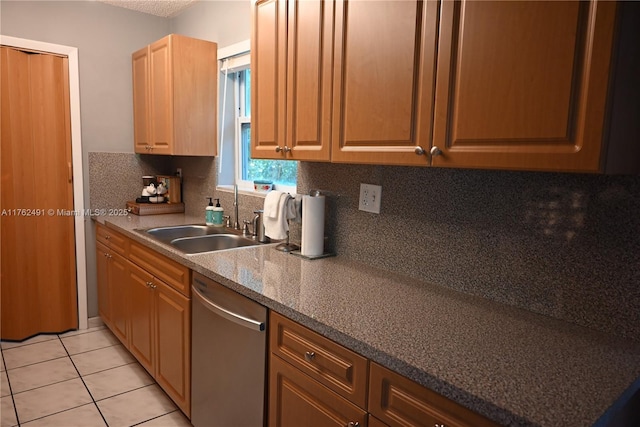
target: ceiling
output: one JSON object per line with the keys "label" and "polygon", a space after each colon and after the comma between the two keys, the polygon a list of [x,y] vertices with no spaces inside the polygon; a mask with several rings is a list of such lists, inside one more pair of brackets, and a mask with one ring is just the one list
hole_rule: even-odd
{"label": "ceiling", "polygon": [[97,0],[103,3],[153,15],[167,18],[176,16],[197,0]]}

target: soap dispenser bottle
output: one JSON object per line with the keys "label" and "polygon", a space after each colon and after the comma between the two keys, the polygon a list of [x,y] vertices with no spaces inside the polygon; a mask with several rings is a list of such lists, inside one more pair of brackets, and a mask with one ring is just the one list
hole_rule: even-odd
{"label": "soap dispenser bottle", "polygon": [[219,200],[220,199],[214,199],[216,200],[216,204],[212,211],[213,218],[212,222],[214,226],[221,227],[224,225],[224,210],[221,206]]}
{"label": "soap dispenser bottle", "polygon": [[208,197],[209,201],[209,203],[205,211],[205,221],[206,225],[214,225],[214,206],[211,197]]}

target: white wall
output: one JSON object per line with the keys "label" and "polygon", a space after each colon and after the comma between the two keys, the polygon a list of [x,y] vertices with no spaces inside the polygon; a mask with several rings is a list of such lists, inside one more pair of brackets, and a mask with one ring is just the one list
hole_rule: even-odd
{"label": "white wall", "polygon": [[250,0],[208,1],[199,1],[188,8],[179,15],[171,19],[170,28],[171,32],[188,36],[216,42],[219,48],[227,46],[250,38]]}

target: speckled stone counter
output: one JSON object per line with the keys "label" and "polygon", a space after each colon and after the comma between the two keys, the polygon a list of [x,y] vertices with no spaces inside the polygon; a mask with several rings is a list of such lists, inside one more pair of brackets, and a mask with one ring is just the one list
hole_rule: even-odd
{"label": "speckled stone counter", "polygon": [[337,257],[311,261],[274,250],[274,244],[194,255],[185,255],[140,233],[136,229],[191,223],[201,223],[203,219],[181,215],[161,215],[144,217],[110,217],[97,220],[210,278],[435,391],[504,425],[551,426],[579,426],[606,425],[612,416],[640,386],[640,344],[622,341],[591,330],[515,308],[457,292]]}

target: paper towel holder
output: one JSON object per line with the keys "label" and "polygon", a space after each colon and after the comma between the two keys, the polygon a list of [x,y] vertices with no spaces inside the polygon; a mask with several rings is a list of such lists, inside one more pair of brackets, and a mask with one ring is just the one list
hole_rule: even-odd
{"label": "paper towel holder", "polygon": [[[281,243],[276,246],[275,245],[275,249],[283,252],[290,252],[301,249],[300,248],[300,247],[294,243],[290,243],[290,233],[288,229],[286,233],[286,238],[285,242]],[[287,220],[287,223],[289,223],[289,220]]]}

